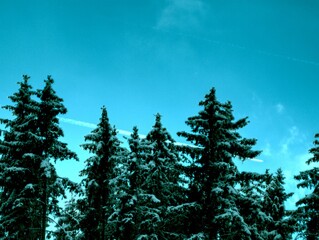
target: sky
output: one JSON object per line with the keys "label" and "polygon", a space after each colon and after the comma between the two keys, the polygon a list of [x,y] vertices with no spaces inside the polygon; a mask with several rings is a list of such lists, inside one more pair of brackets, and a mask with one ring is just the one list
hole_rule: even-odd
{"label": "sky", "polygon": [[[250,123],[240,131],[243,137],[259,139],[255,149],[264,151],[258,158],[263,162],[249,161],[237,162],[240,170],[262,172],[268,169],[274,173],[280,166],[285,174],[287,191],[297,192],[286,204],[292,209],[296,200],[305,194],[305,190],[297,190],[293,176],[307,168],[305,162],[310,156],[307,151],[313,146],[314,134],[319,132],[318,118],[319,62],[319,1],[275,0],[255,1],[243,0],[215,1],[201,0],[113,0],[84,0],[80,1],[70,0],[25,1],[0,0],[0,106],[11,104],[7,97],[18,90],[17,82],[22,80],[23,73],[31,76],[30,83],[35,89],[44,87],[43,80],[50,74],[55,80],[54,87],[68,109],[68,113],[60,118],[65,135],[64,141],[81,157],[79,162],[68,161],[56,164],[58,172],[76,181],[84,161],[89,155],[78,146],[84,142],[84,137],[100,119],[102,105],[106,106],[111,124],[125,134],[137,125],[141,134],[147,134],[153,125],[156,113],[161,113],[164,125],[178,142],[185,141],[176,136],[176,132],[189,129],[185,124],[186,119],[197,114],[200,109],[198,103],[212,87],[216,88],[218,99],[222,102],[229,100],[233,103],[235,119],[248,116]],[[0,117],[10,117],[8,112],[0,109]]]}

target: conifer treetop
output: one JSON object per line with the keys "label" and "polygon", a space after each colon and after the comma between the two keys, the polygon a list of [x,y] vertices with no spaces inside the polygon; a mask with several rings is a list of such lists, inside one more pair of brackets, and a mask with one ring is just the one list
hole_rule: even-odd
{"label": "conifer treetop", "polygon": [[237,157],[242,160],[253,158],[259,155],[261,151],[255,151],[250,149],[256,144],[257,140],[255,139],[243,138],[237,131],[249,123],[247,117],[235,121],[233,114],[232,105],[230,101],[222,103],[217,100],[215,88],[212,88],[208,94],[206,95],[204,100],[200,101],[199,105],[203,106],[203,110],[199,111],[198,115],[190,117],[186,120],[186,124],[191,128],[192,132],[188,133],[184,131],[178,132],[177,135],[184,137],[198,148],[186,146],[181,148],[194,156],[202,153],[207,152],[208,148],[217,150],[222,148],[224,152],[228,152],[225,157]]}

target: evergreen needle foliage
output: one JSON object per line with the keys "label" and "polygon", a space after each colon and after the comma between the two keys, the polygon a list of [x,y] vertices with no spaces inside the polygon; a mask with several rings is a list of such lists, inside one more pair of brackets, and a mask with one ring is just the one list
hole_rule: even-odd
{"label": "evergreen needle foliage", "polygon": [[189,187],[189,200],[196,203],[197,209],[193,211],[191,218],[190,233],[200,235],[207,239],[249,239],[251,234],[249,227],[240,213],[238,202],[240,198],[240,193],[236,187],[239,182],[239,172],[234,162],[234,157],[243,160],[254,158],[261,152],[252,150],[252,147],[257,143],[255,139],[242,138],[237,131],[248,124],[247,118],[235,121],[232,112],[232,107],[231,102],[221,103],[217,100],[214,87],[210,92],[206,95],[204,100],[198,104],[204,108],[195,116],[189,117],[186,123],[191,129],[191,133],[183,131],[177,135],[187,138],[185,139],[195,146],[186,146],[181,149],[193,159],[192,163],[189,167],[188,173],[191,180]]}
{"label": "evergreen needle foliage", "polygon": [[[42,90],[33,91],[28,76],[23,76],[23,81],[19,83],[19,90],[9,97],[13,104],[2,107],[12,113],[12,119],[0,119],[0,125],[5,128],[0,131],[0,239],[44,239],[53,238],[59,240],[81,239],[96,240],[116,239],[123,240],[195,239],[216,240],[240,239],[255,240],[292,239],[292,234],[297,231],[303,239],[319,239],[318,167],[303,171],[295,178],[300,181],[297,187],[308,188],[312,192],[297,202],[298,209],[294,211],[286,211],[284,204],[293,194],[285,192],[283,171],[279,169],[274,175],[267,170],[264,175],[252,172],[240,172],[234,161],[252,159],[259,155],[260,151],[253,150],[257,140],[242,137],[239,131],[249,123],[247,118],[235,120],[230,102],[221,103],[217,99],[214,87],[199,104],[201,108],[197,115],[187,118],[186,125],[190,128],[190,132],[182,131],[176,134],[185,138],[188,144],[177,144],[162,123],[161,114],[156,114],[154,124],[145,139],[139,136],[138,128],[134,127],[131,135],[127,140],[127,148],[118,140],[116,128],[110,124],[106,108],[102,107],[101,117],[95,129],[84,137],[85,143],[80,146],[91,154],[84,162],[84,167],[79,174],[83,180],[78,184],[57,175],[55,164],[56,160],[78,159],[75,153],[68,149],[67,144],[60,141],[63,132],[59,125],[59,114],[65,114],[67,110],[53,88],[53,80],[49,75]],[[310,151],[313,155],[308,164],[317,163],[319,158],[319,135],[317,133],[314,147]],[[47,227],[52,220],[56,225],[52,232]],[[68,200],[61,203],[60,199],[67,196]]]}
{"label": "evergreen needle foliage", "polygon": [[[18,92],[9,97],[14,104],[3,107],[12,112],[13,119],[0,119],[1,123],[5,124],[4,138],[0,143],[0,152],[1,156],[0,163],[0,229],[1,227],[0,236],[4,239],[10,238],[15,239],[46,239],[46,228],[48,224],[48,215],[53,214],[58,215],[60,210],[58,203],[58,198],[65,196],[65,190],[71,188],[75,185],[66,178],[62,178],[57,175],[54,165],[52,161],[68,159],[77,159],[76,154],[67,148],[67,144],[60,141],[59,138],[63,136],[63,132],[59,125],[58,114],[66,114],[66,109],[63,104],[63,100],[57,96],[52,87],[53,79],[49,76],[45,83],[44,90],[32,91],[28,76],[23,76],[23,82],[18,83],[20,87]],[[33,100],[37,96],[39,101]]]}
{"label": "evergreen needle foliage", "polygon": [[81,225],[81,229],[83,232],[84,239],[95,239],[97,240],[112,239],[114,234],[114,229],[111,219],[114,212],[114,206],[116,203],[116,198],[121,193],[116,191],[117,184],[120,184],[121,179],[117,177],[121,175],[121,166],[123,161],[123,157],[126,156],[126,151],[120,145],[120,143],[116,136],[116,132],[115,128],[111,127],[107,114],[107,109],[103,107],[99,124],[91,133],[85,136],[85,141],[88,143],[82,144],[82,147],[92,153],[92,156],[86,160],[86,166],[81,172],[81,176],[85,177],[82,183],[84,185],[85,197],[81,200],[82,204],[80,209],[82,213]]}
{"label": "evergreen needle foliage", "polygon": [[[316,165],[312,169],[301,171],[299,175],[295,176],[295,179],[301,182],[296,186],[299,188],[308,188],[311,192],[297,202],[296,204],[298,208],[296,212],[296,218],[298,222],[299,230],[299,235],[308,240],[314,240],[319,238],[319,169]],[[319,134],[315,135],[314,147],[308,151],[313,155],[310,159],[305,162],[309,165],[319,162]]]}

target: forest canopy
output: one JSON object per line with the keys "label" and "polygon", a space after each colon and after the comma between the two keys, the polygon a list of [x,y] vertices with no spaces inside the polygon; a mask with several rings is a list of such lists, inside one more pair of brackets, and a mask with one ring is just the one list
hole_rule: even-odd
{"label": "forest canopy", "polygon": [[[196,115],[188,117],[185,122],[189,130],[177,132],[178,136],[184,138],[187,144],[177,144],[162,122],[162,116],[158,113],[155,117],[154,124],[144,139],[140,137],[138,127],[134,125],[131,135],[126,139],[128,148],[119,140],[117,130],[111,123],[106,106],[101,107],[101,116],[95,129],[83,136],[82,148],[89,153],[88,159],[79,159],[76,153],[70,150],[67,143],[61,141],[64,134],[59,121],[59,116],[68,113],[63,100],[55,91],[53,78],[48,76],[42,89],[33,90],[29,76],[24,75],[16,92],[9,96],[11,104],[2,107],[12,114],[11,118],[0,118],[1,127],[0,152],[0,239],[95,239],[99,240],[112,239],[236,239],[319,239],[319,195],[318,188],[319,170],[317,166],[300,173],[294,178],[299,181],[297,188],[308,188],[310,193],[297,201],[295,210],[286,210],[285,203],[293,194],[285,191],[285,177],[281,168],[272,174],[267,169],[262,173],[239,170],[234,159],[245,161],[256,158],[262,151],[254,149],[258,139],[243,137],[239,131],[249,124],[248,118],[235,119],[231,101],[221,102],[216,98],[216,88],[211,88],[199,103],[201,109]],[[84,167],[79,173],[83,180],[79,184],[57,174],[56,161],[72,161],[84,161]],[[305,162],[310,165],[319,161],[319,135],[316,133],[313,147],[309,151],[312,157]]]}

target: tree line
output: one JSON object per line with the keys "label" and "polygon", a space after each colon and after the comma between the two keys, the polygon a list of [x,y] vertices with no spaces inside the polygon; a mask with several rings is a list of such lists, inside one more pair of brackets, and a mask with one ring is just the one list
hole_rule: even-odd
{"label": "tree line", "polygon": [[[239,131],[249,123],[247,118],[236,120],[233,115],[232,103],[228,101],[224,103],[217,100],[215,89],[211,89],[199,104],[201,108],[197,115],[187,118],[186,123],[190,130],[178,132],[177,135],[184,138],[188,144],[177,144],[162,123],[160,114],[156,115],[154,125],[145,138],[140,138],[138,128],[134,127],[131,136],[127,138],[128,147],[124,147],[122,142],[118,139],[116,128],[111,125],[106,108],[102,107],[101,116],[95,129],[84,137],[83,149],[91,153],[79,175],[84,179],[78,184],[58,175],[55,168],[56,161],[66,160],[79,161],[77,155],[69,149],[66,143],[62,142],[63,132],[59,125],[59,115],[68,112],[61,99],[53,88],[54,81],[50,76],[45,80],[43,89],[33,90],[28,76],[24,75],[17,92],[9,97],[13,104],[2,107],[12,113],[11,119],[0,119],[2,125],[0,143],[0,239],[87,239],[91,240],[121,239],[151,240],[160,239],[213,239],[290,239],[294,237],[302,239],[319,239],[319,167],[314,167],[309,170],[300,172],[295,178],[299,181],[298,187],[308,188],[310,193],[297,202],[295,210],[285,210],[285,202],[294,194],[285,192],[284,183],[285,176],[280,168],[276,173],[271,173],[267,170],[262,174],[248,171],[240,172],[233,160],[237,159],[244,161],[257,157],[261,152],[253,149],[258,140],[242,137]],[[319,161],[319,134],[315,135],[314,147],[309,150],[312,156],[306,163],[310,165]],[[62,205],[60,199],[65,199]]]}

